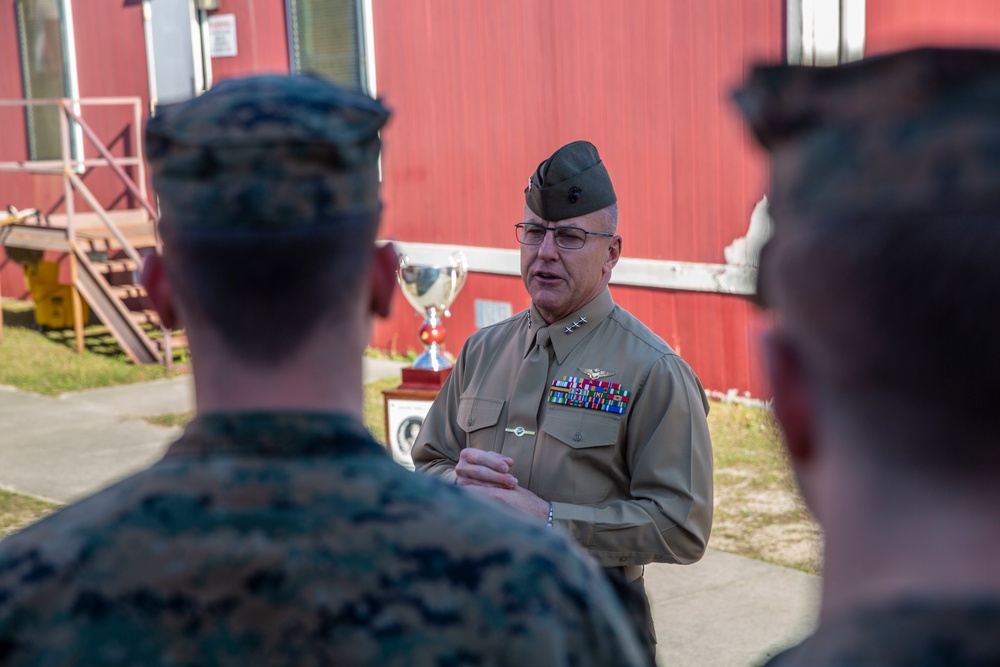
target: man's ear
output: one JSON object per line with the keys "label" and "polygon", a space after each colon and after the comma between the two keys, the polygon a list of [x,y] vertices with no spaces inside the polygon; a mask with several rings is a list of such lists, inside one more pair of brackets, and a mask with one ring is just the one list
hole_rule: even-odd
{"label": "man's ear", "polygon": [[622,236],[616,235],[613,239],[612,243],[609,249],[609,255],[608,260],[610,263],[612,269],[616,265],[621,256],[623,241]]}
{"label": "man's ear", "polygon": [[372,251],[371,288],[371,295],[370,312],[376,316],[382,318],[389,317],[392,299],[396,291],[397,279],[396,274],[399,263],[399,256],[392,243],[387,243],[381,246],[376,246]]}
{"label": "man's ear", "polygon": [[786,446],[792,463],[797,469],[811,461],[816,454],[814,436],[816,426],[812,393],[799,355],[791,341],[779,331],[771,330],[762,336],[766,368],[773,394],[773,410],[785,434]]}
{"label": "man's ear", "polygon": [[180,321],[175,304],[171,285],[167,276],[162,256],[154,254],[145,257],[142,272],[141,281],[148,295],[160,317],[162,325],[168,329],[177,329]]}

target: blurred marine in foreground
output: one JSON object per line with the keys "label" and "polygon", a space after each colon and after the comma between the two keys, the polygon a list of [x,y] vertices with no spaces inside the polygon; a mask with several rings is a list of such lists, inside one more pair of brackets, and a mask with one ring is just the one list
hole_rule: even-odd
{"label": "blurred marine in foreground", "polygon": [[813,636],[768,663],[777,667],[999,665],[1000,656],[1000,428],[994,389],[1000,375],[1000,62],[1000,51],[921,49],[834,68],[766,67],[757,69],[737,99],[772,160],[771,208],[776,232],[762,253],[759,294],[777,321],[765,344],[775,404],[797,481],[826,535],[820,625]]}
{"label": "blurred marine in foreground", "polygon": [[147,127],[147,149],[163,211],[164,256],[147,259],[143,280],[167,327],[184,323],[192,351],[198,416],[154,466],[46,519],[0,544],[0,663],[7,665],[372,665],[643,665],[641,649],[601,572],[565,538],[436,480],[413,474],[395,464],[362,424],[362,356],[373,317],[386,316],[395,287],[395,250],[374,244],[379,221],[378,134],[389,115],[379,102],[310,77],[263,76],[224,82],[199,98],[161,111]]}

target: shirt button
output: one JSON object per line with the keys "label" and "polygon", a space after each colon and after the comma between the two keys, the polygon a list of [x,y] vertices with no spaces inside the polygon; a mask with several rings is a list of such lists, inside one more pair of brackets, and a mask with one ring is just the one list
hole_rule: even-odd
{"label": "shirt button", "polygon": [[574,434],[573,439],[576,442],[580,442],[583,438],[581,433],[578,433]]}
{"label": "shirt button", "polygon": [[623,556],[625,555],[621,556],[618,559],[620,563],[624,563],[628,561],[628,556]]}

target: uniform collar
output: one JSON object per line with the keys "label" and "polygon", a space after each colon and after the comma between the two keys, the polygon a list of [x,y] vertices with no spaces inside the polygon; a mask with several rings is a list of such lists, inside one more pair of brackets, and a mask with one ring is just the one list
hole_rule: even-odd
{"label": "uniform collar", "polygon": [[[598,324],[610,314],[615,305],[610,294],[610,290],[606,286],[603,291],[581,308],[560,320],[548,325],[552,347],[557,362],[561,363],[571,351],[595,329]],[[524,343],[523,353],[525,357],[534,345],[535,331],[539,326],[545,326],[545,321],[532,303],[529,312],[529,325]]]}
{"label": "uniform collar", "polygon": [[169,448],[166,456],[197,456],[221,454],[254,455],[272,457],[288,457],[318,455],[356,455],[385,450],[375,442],[363,423],[351,416],[337,413],[280,411],[250,411],[246,412],[221,412],[199,415],[186,427],[182,437]]}

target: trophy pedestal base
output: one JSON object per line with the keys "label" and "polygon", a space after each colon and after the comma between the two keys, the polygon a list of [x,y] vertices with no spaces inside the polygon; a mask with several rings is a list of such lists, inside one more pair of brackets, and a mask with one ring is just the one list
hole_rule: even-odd
{"label": "trophy pedestal base", "polygon": [[408,367],[402,370],[402,384],[396,388],[383,390],[385,414],[386,444],[395,461],[412,470],[414,467],[410,453],[420,428],[426,415],[451,369],[433,370]]}
{"label": "trophy pedestal base", "polygon": [[437,371],[429,369],[421,369],[410,367],[402,368],[402,383],[399,388],[433,390],[435,394],[442,387],[445,380],[451,372],[451,368],[442,369]]}

